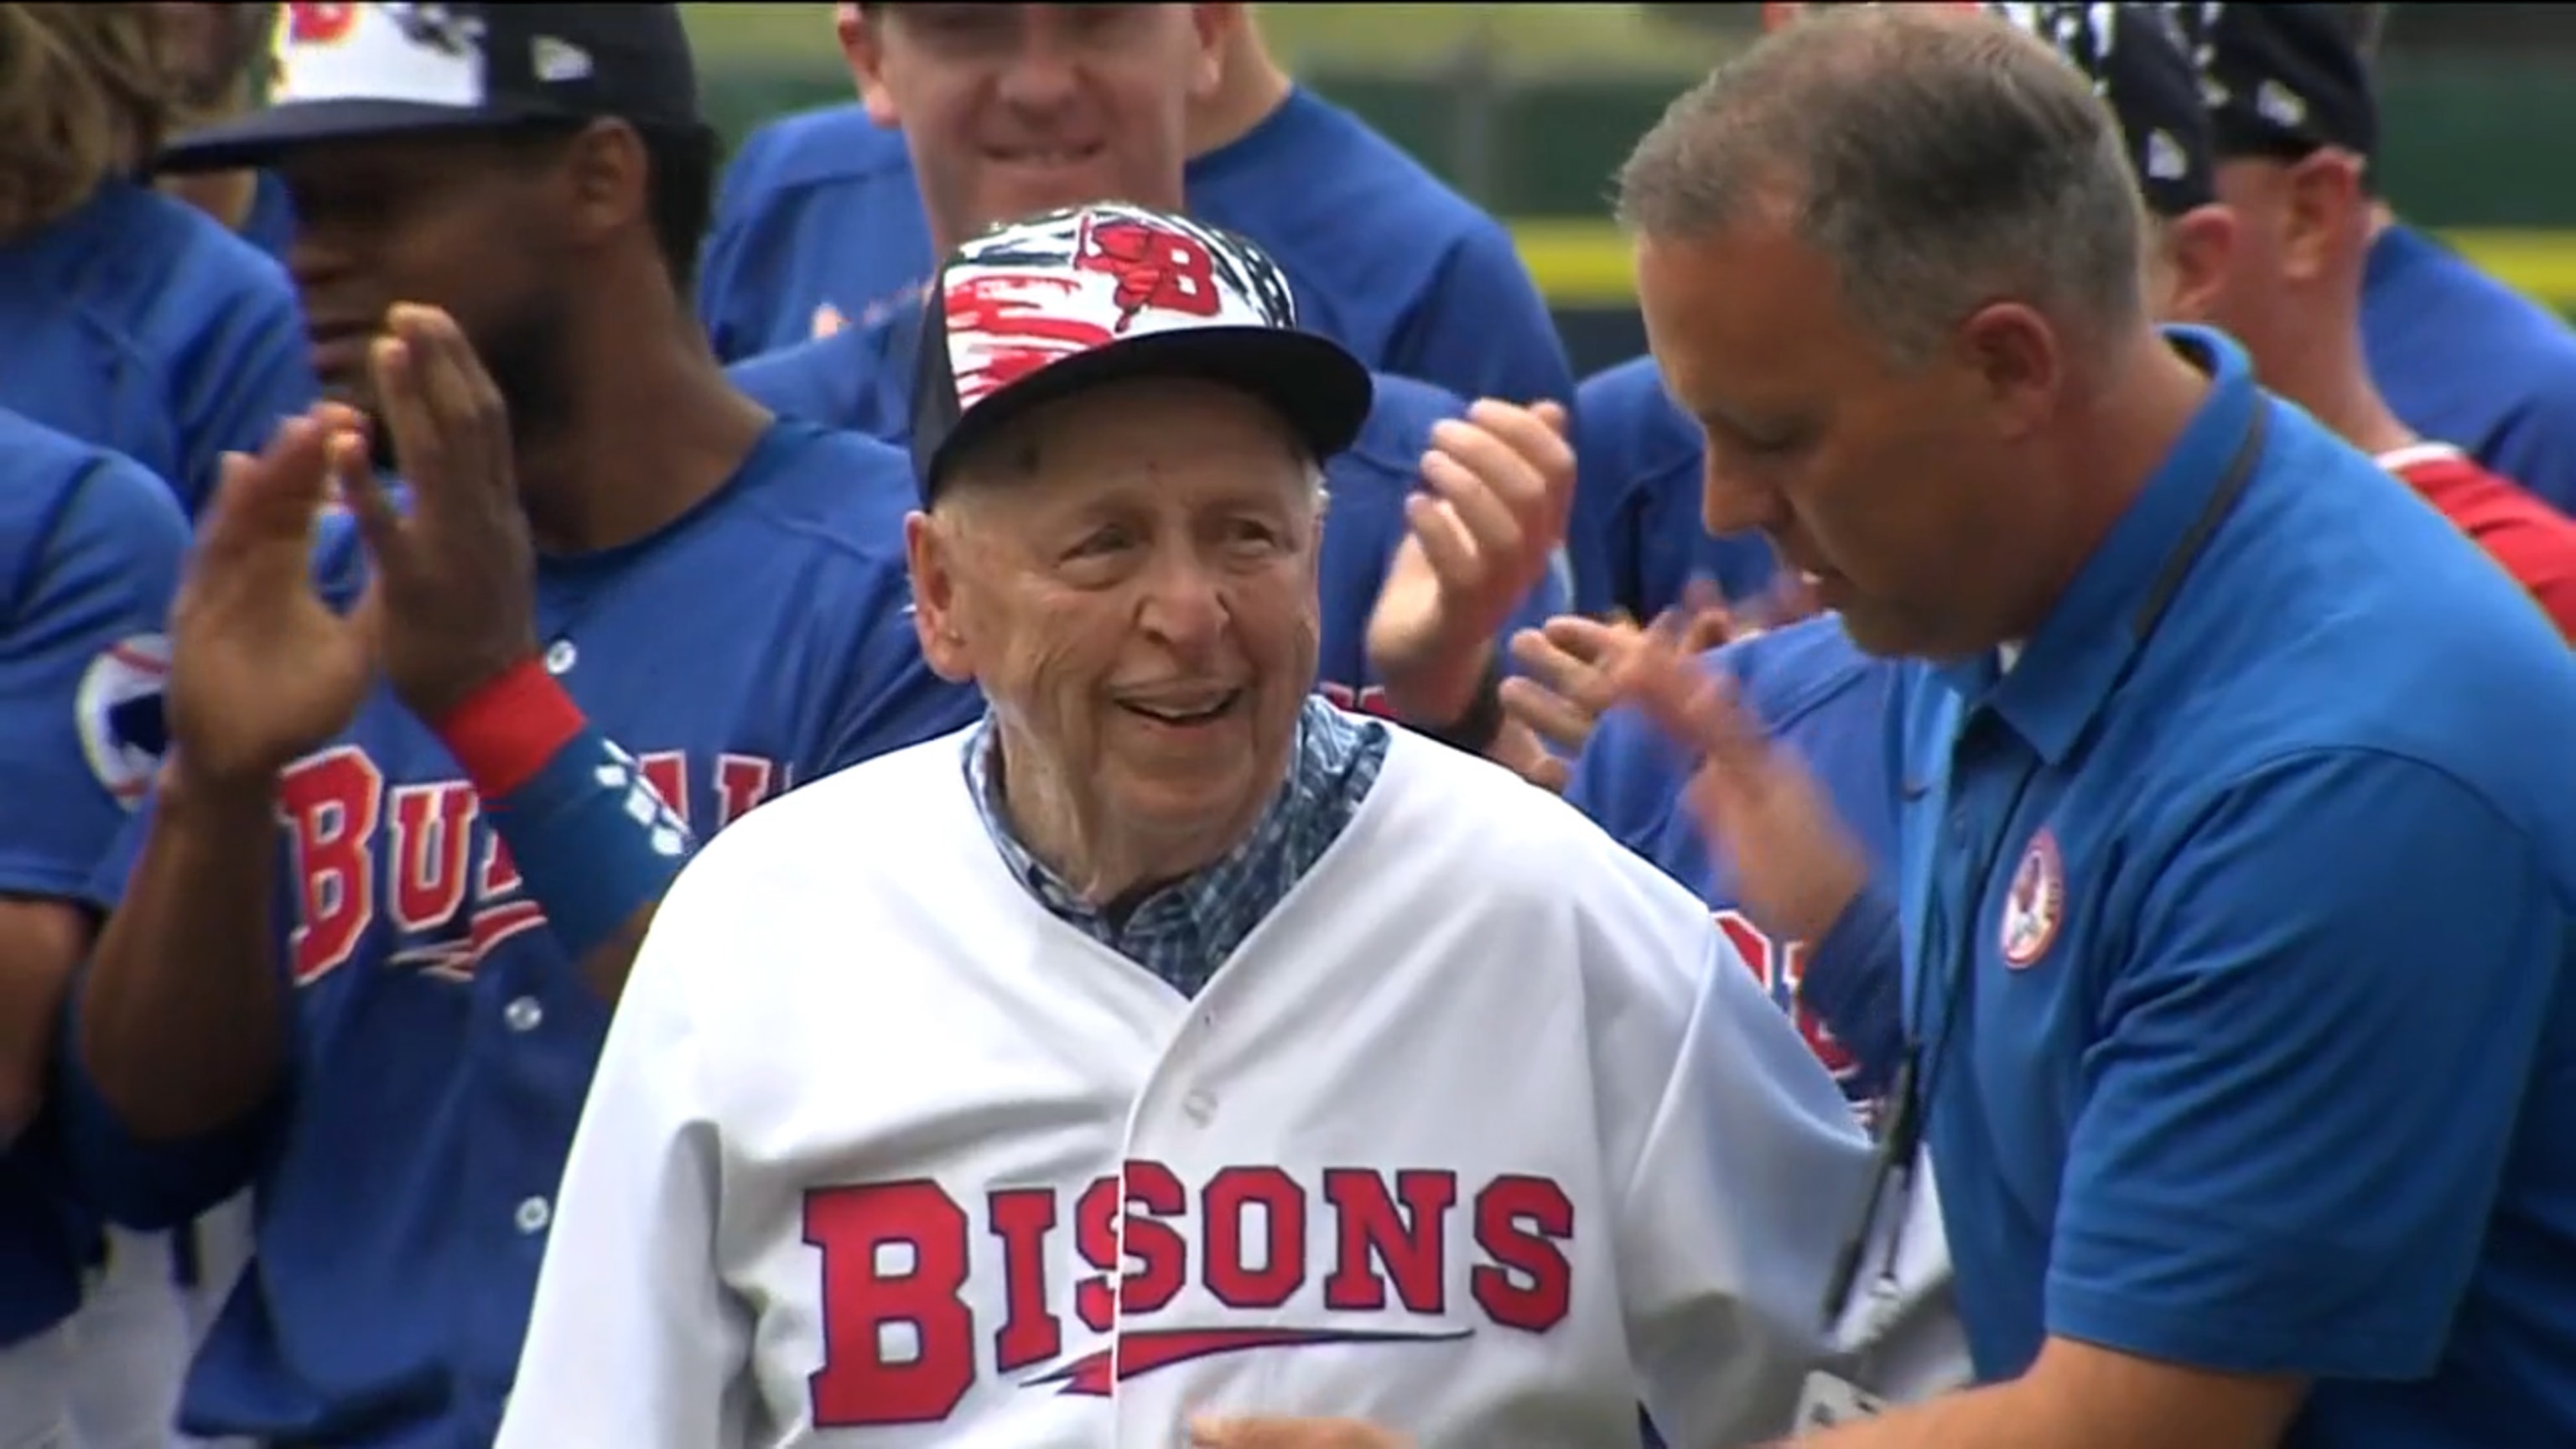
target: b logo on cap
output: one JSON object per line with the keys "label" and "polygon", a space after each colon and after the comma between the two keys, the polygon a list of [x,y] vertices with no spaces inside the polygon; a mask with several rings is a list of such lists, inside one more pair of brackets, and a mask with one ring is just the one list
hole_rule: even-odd
{"label": "b logo on cap", "polygon": [[294,3],[289,6],[287,41],[295,45],[326,45],[339,42],[349,34],[357,18],[358,5],[342,3]]}
{"label": "b logo on cap", "polygon": [[1121,314],[1113,330],[1125,333],[1138,313],[1149,308],[1205,318],[1217,316],[1221,305],[1212,257],[1197,240],[1177,230],[1152,225],[1139,220],[1118,219],[1097,222],[1089,226],[1074,263],[1081,269],[1105,273],[1115,280],[1113,299]]}

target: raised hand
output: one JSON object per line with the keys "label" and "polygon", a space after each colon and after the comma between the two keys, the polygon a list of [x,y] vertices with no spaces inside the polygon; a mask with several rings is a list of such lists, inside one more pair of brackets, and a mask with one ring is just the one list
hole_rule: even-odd
{"label": "raised hand", "polygon": [[416,716],[435,725],[469,694],[535,652],[534,550],[516,488],[507,410],[497,388],[455,321],[434,307],[399,305],[369,357],[383,425],[389,430],[395,463],[413,498],[409,516],[400,513],[362,457],[342,480],[372,560],[381,605],[381,652],[387,680]]}
{"label": "raised hand", "polygon": [[1436,425],[1421,471],[1428,490],[1407,500],[1409,535],[1397,553],[1367,631],[1369,658],[1399,717],[1444,724],[1465,712],[1479,683],[1487,651],[1520,602],[1545,577],[1564,535],[1574,484],[1574,456],[1563,435],[1565,411],[1551,402],[1526,408],[1487,399],[1474,404],[1466,417]]}
{"label": "raised hand", "polygon": [[1684,803],[1713,849],[1731,862],[1741,904],[1757,925],[1775,936],[1812,942],[1827,931],[1868,881],[1867,859],[1806,767],[1790,752],[1775,747],[1726,681],[1712,676],[1686,646],[1687,623],[1675,613],[1660,620],[1622,653],[1615,668],[1617,699],[1638,705],[1675,741],[1702,762],[1684,789]]}
{"label": "raised hand", "polygon": [[323,403],[306,416],[286,420],[259,456],[228,455],[174,605],[171,625],[172,671],[165,700],[177,765],[210,780],[266,787],[277,771],[346,728],[376,676],[371,607],[364,604],[347,616],[335,612],[314,588],[311,569],[318,523],[329,502],[334,472],[365,456],[363,421],[349,408]]}

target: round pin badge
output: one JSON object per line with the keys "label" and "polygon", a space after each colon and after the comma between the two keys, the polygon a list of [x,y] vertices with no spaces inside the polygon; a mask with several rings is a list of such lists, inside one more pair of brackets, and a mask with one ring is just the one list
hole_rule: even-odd
{"label": "round pin badge", "polygon": [[2052,831],[2045,826],[2033,836],[2015,870],[2001,914],[1998,948],[2008,968],[2025,969],[2044,957],[2056,939],[2065,913],[2065,881],[2060,849]]}

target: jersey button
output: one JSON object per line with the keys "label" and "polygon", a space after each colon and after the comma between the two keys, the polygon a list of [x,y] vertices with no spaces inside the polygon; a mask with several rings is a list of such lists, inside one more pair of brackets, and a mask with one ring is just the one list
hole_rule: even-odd
{"label": "jersey button", "polygon": [[504,1010],[504,1020],[510,1031],[522,1033],[535,1029],[543,1021],[543,1009],[541,1003],[533,996],[520,996],[508,1002]]}
{"label": "jersey button", "polygon": [[1184,1114],[1195,1124],[1205,1126],[1211,1121],[1217,1106],[1217,1099],[1211,1094],[1203,1090],[1194,1090],[1185,1097],[1182,1105]]}
{"label": "jersey button", "polygon": [[568,672],[577,662],[578,655],[576,647],[570,640],[559,638],[550,643],[545,652],[544,665],[549,673],[558,676]]}
{"label": "jersey button", "polygon": [[533,1234],[543,1231],[550,1222],[551,1210],[549,1203],[542,1197],[530,1197],[520,1202],[515,1213],[516,1226],[524,1234]]}

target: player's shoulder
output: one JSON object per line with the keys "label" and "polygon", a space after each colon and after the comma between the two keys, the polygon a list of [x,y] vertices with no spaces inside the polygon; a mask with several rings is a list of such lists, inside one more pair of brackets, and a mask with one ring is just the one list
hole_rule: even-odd
{"label": "player's shoulder", "polygon": [[1578,397],[1586,410],[1594,406],[1635,406],[1639,398],[1646,396],[1663,397],[1660,370],[1651,354],[1642,354],[1599,369],[1583,378],[1578,385]]}
{"label": "player's shoulder", "polygon": [[910,162],[900,130],[877,125],[858,103],[844,103],[791,114],[763,125],[746,138],[734,157],[736,206],[745,198],[822,184],[876,181],[890,177],[908,178]]}
{"label": "player's shoulder", "polygon": [[2564,721],[2576,717],[2576,657],[2524,591],[2455,525],[2374,462],[2286,404],[2274,403],[2262,471],[2209,542],[2145,647],[2130,693],[2142,699],[2189,698],[2188,710],[2134,710],[2127,728],[2138,741],[2140,775],[2180,812],[2294,759],[2376,759],[2399,771],[2423,768],[2450,775],[2495,799],[2530,793],[2563,798]]}
{"label": "player's shoulder", "polygon": [[1828,612],[1730,642],[1703,654],[1703,666],[1733,679],[1753,713],[1775,731],[1790,728],[1840,697],[1893,676],[1895,665],[1863,653],[1844,628],[1839,617]]}
{"label": "player's shoulder", "polygon": [[1418,290],[1464,246],[1480,237],[1511,243],[1499,223],[1358,117],[1302,87],[1270,118],[1242,139],[1191,164],[1192,207],[1209,221],[1251,237],[1278,258],[1293,276],[1341,299],[1390,304],[1371,292],[1392,289],[1398,302]]}
{"label": "player's shoulder", "polygon": [[160,559],[185,545],[188,528],[167,485],[146,468],[126,456],[66,434],[13,411],[0,408],[0,560],[23,558],[71,528],[139,559]]}
{"label": "player's shoulder", "polygon": [[1469,402],[1451,390],[1423,380],[1382,372],[1372,373],[1373,391],[1371,407],[1356,437],[1341,459],[1366,468],[1373,477],[1406,493],[1412,490],[1433,427],[1442,420],[1464,415]]}
{"label": "player's shoulder", "polygon": [[886,370],[900,364],[919,315],[917,307],[904,304],[865,322],[740,359],[727,368],[728,381],[738,390],[780,416],[884,438],[891,427],[908,427],[909,420],[878,417]]}
{"label": "player's shoulder", "polygon": [[1578,383],[1574,413],[1578,451],[1588,457],[1644,459],[1648,468],[1679,460],[1696,461],[1705,445],[1701,429],[1666,392],[1661,374],[1651,355],[1641,355],[1595,372]]}
{"label": "player's shoulder", "polygon": [[1471,234],[1500,231],[1499,223],[1409,153],[1352,112],[1302,88],[1293,93],[1285,120],[1294,127],[1294,138],[1307,159],[1328,164],[1304,176],[1325,193],[1367,203],[1371,209],[1354,213],[1381,228],[1406,231],[1414,245],[1442,249]]}
{"label": "player's shoulder", "polygon": [[972,726],[846,765],[768,801],[734,821],[702,846],[688,868],[693,873],[753,884],[765,900],[813,896],[815,903],[853,900],[877,883],[907,881],[945,824],[953,833],[963,812],[967,830],[979,832],[965,787],[964,751]]}
{"label": "player's shoulder", "polygon": [[902,526],[917,497],[907,455],[881,441],[858,433],[791,418],[775,420],[741,467],[724,506],[764,524],[790,546],[799,541],[818,552],[900,569],[903,563]]}
{"label": "player's shoulder", "polygon": [[141,186],[119,183],[103,189],[94,202],[92,223],[102,235],[116,238],[113,256],[101,259],[134,286],[167,302],[205,308],[250,303],[294,308],[295,296],[291,280],[273,257],[194,207]]}
{"label": "player's shoulder", "polygon": [[1436,848],[1445,867],[1496,897],[1554,901],[1587,918],[1704,925],[1707,910],[1688,892],[1640,860],[1556,793],[1531,785],[1503,767],[1395,726],[1379,788],[1391,781],[1401,790],[1394,819],[1406,850]]}

